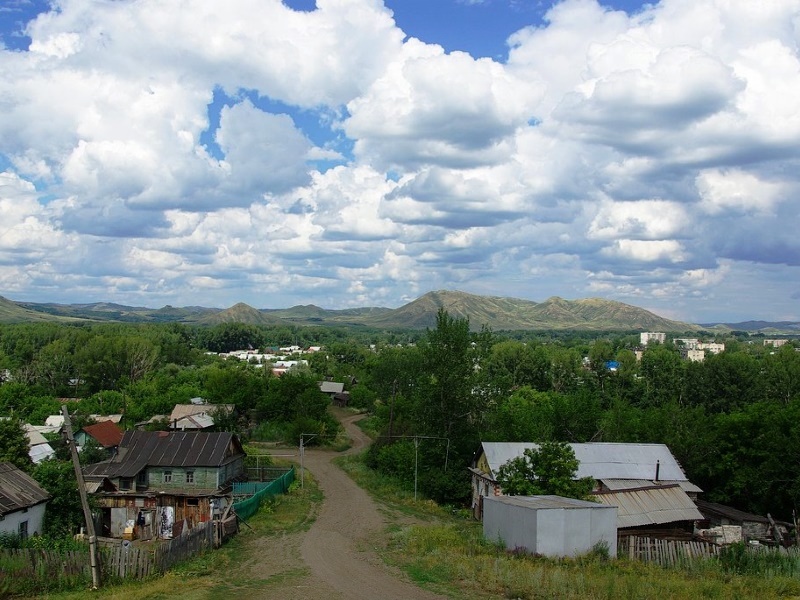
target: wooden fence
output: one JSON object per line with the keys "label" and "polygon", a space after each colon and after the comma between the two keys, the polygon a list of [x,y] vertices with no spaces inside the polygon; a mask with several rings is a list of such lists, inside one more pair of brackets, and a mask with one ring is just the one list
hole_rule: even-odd
{"label": "wooden fence", "polygon": [[[117,540],[115,544],[103,543],[98,549],[102,580],[133,578],[139,579],[165,572],[178,562],[186,560],[199,553],[217,546],[221,543],[223,526],[214,521],[200,524],[177,538],[152,545],[143,545]],[[83,580],[92,582],[88,548],[84,551],[61,552],[30,549],[0,550],[0,568],[4,578],[25,580],[25,589],[34,588],[40,590],[58,589],[66,587],[72,582]]]}
{"label": "wooden fence", "polygon": [[666,567],[681,567],[699,559],[705,559],[717,556],[719,552],[719,546],[708,542],[700,541],[680,541],[646,537],[630,536],[623,536],[618,539],[617,553],[619,557],[626,557],[644,562],[653,563]]}

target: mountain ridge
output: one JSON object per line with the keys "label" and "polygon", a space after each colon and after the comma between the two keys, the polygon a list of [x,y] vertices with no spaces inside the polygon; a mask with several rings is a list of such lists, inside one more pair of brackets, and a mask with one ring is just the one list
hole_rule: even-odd
{"label": "mountain ridge", "polygon": [[[282,309],[256,308],[241,302],[225,309],[198,306],[176,307],[168,305],[157,309],[104,302],[73,304],[17,302],[0,297],[0,323],[48,321],[69,323],[92,322],[178,323],[206,326],[233,322],[257,325],[293,324],[298,325],[355,326],[388,329],[421,329],[435,327],[438,310],[444,307],[452,316],[469,319],[471,327],[476,330],[485,325],[496,331],[510,330],[560,330],[631,331],[636,330],[678,332],[699,331],[711,327],[666,319],[645,309],[617,301],[595,298],[571,300],[553,296],[541,302],[511,297],[485,296],[450,290],[430,291],[398,308],[368,307],[341,309],[325,309],[311,303]],[[800,329],[800,323],[787,322],[747,321],[739,329],[735,323],[717,323],[712,327],[719,329],[797,333]]]}

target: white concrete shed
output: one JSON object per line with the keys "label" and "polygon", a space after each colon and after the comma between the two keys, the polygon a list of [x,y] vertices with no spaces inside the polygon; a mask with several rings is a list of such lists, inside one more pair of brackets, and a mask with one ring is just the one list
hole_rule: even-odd
{"label": "white concrete shed", "polygon": [[554,557],[572,557],[589,552],[598,543],[607,545],[610,557],[617,557],[617,507],[551,495],[538,496],[506,496],[488,497],[484,498],[483,527],[484,537],[491,541],[501,541],[508,550],[523,550],[530,553]]}

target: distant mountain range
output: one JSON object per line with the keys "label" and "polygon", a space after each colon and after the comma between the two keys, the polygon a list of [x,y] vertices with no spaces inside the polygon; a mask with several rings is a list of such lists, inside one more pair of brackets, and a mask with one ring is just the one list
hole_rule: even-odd
{"label": "distant mountain range", "polygon": [[175,323],[210,325],[231,322],[259,325],[295,324],[300,325],[363,326],[384,329],[422,329],[435,326],[437,312],[442,306],[454,317],[469,318],[473,330],[486,325],[497,331],[509,330],[642,331],[687,332],[705,329],[800,332],[800,323],[771,323],[756,321],[740,324],[697,325],[665,319],[649,311],[624,303],[596,298],[569,301],[555,296],[539,303],[521,299],[476,295],[455,291],[437,291],[428,293],[397,309],[375,307],[329,310],[313,305],[296,306],[288,309],[257,309],[242,303],[223,309],[194,306],[179,308],[168,306],[158,309],[127,306],[112,303],[68,304],[16,302],[0,297],[0,323],[35,322],[90,322]]}

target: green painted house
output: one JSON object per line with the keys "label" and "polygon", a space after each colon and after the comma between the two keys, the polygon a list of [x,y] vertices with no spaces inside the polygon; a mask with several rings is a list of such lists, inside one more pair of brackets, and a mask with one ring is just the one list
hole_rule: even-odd
{"label": "green painted house", "polygon": [[185,527],[190,528],[196,523],[215,519],[231,501],[232,482],[245,479],[245,453],[236,435],[226,432],[162,431],[126,431],[112,459],[84,467],[87,490],[93,495],[101,509],[101,534],[120,538],[126,528],[134,521],[138,536],[146,539],[176,535]]}

